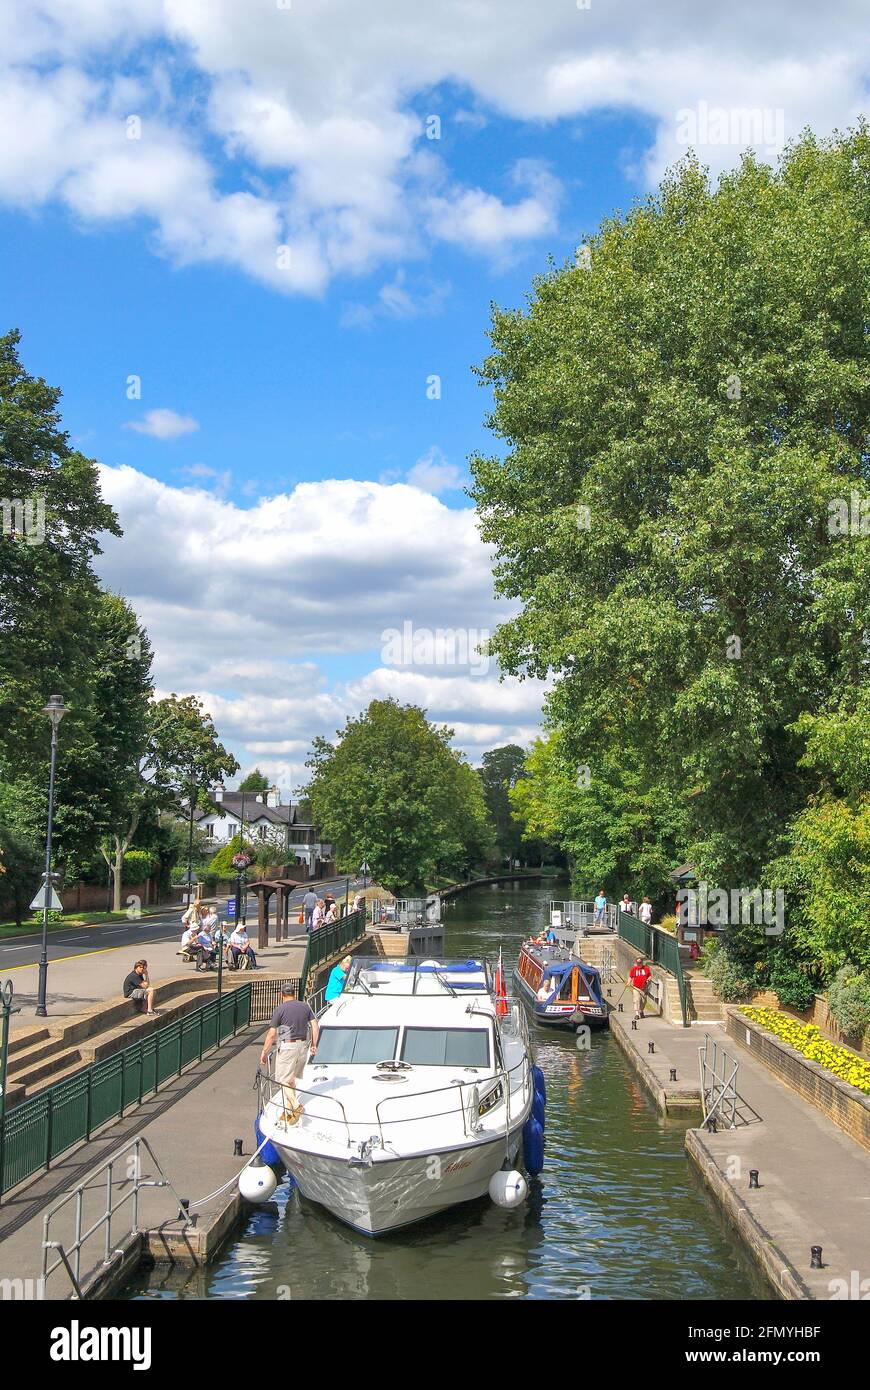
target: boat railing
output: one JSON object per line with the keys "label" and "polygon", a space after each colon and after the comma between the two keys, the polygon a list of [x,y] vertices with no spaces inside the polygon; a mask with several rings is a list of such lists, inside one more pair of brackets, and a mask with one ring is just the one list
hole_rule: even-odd
{"label": "boat railing", "polygon": [[[278,1128],[289,1134],[291,1127],[287,1118],[285,1108],[285,1091],[291,1088],[288,1082],[283,1083],[276,1078],[273,1068],[273,1052],[269,1058],[268,1070],[264,1071],[261,1065],[257,1070],[255,1084],[258,1091],[258,1113],[262,1114],[268,1104],[276,1104],[282,1106],[282,1113],[275,1123]],[[292,1083],[292,1089],[296,1095],[309,1096],[317,1100],[328,1102],[340,1111],[340,1117],[315,1114],[310,1114],[310,1118],[326,1124],[341,1124],[345,1130],[348,1147],[351,1147],[351,1132],[344,1105],[336,1098],[319,1090],[303,1087],[297,1082]]]}
{"label": "boat railing", "polygon": [[[383,1124],[390,1126],[425,1122],[458,1112],[462,1115],[464,1137],[475,1137],[481,1128],[479,1111],[481,1087],[491,1081],[501,1085],[506,1112],[506,1128],[511,1124],[511,1096],[518,1090],[525,1092],[530,1082],[530,1065],[528,1054],[510,1069],[501,1068],[484,1077],[466,1081],[456,1081],[447,1086],[409,1093],[384,1096],[374,1105],[381,1143],[385,1144]],[[402,1116],[398,1118],[382,1120],[381,1107],[415,1098],[429,1098],[438,1094],[453,1095],[457,1100],[457,1105],[419,1115]],[[520,1073],[517,1084],[512,1084],[511,1078]]]}
{"label": "boat railing", "polygon": [[[422,1122],[453,1114],[457,1108],[462,1112],[465,1137],[469,1137],[478,1130],[469,1126],[469,1111],[473,1088],[478,1088],[492,1080],[503,1084],[507,1125],[512,1119],[511,1098],[519,1089],[524,1096],[530,1084],[531,1066],[527,1049],[521,1060],[509,1069],[501,1068],[485,1076],[466,1081],[454,1081],[447,1085],[386,1096],[375,1102],[374,1117],[382,1146],[387,1144],[383,1126]],[[274,1051],[269,1058],[268,1070],[258,1067],[255,1083],[258,1091],[258,1113],[262,1114],[268,1104],[281,1105],[281,1114],[276,1121],[276,1127],[289,1135],[291,1128],[285,1112],[285,1088],[289,1089],[289,1083],[283,1083],[276,1078],[273,1067]],[[427,1099],[440,1094],[457,1096],[459,1105],[418,1114],[382,1120],[381,1107],[395,1102]],[[341,1113],[336,1116],[320,1114],[306,1110],[308,1117],[321,1123],[343,1125],[348,1147],[352,1147],[351,1125],[344,1106],[338,1099],[319,1089],[300,1086],[297,1081],[292,1088],[297,1095],[329,1103]],[[528,1035],[524,1012],[520,1011],[519,1016],[523,1039],[527,1043]],[[357,1127],[370,1125],[371,1119],[363,1117],[352,1122]]]}

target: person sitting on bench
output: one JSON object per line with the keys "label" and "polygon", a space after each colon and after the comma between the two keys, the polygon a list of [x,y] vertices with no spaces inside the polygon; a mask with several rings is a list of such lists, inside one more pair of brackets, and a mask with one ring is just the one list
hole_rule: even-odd
{"label": "person sitting on bench", "polygon": [[199,926],[191,924],[186,927],[181,939],[181,949],[180,954],[187,960],[191,961],[197,958],[197,938],[199,931]]}
{"label": "person sitting on bench", "polygon": [[243,955],[247,957],[249,967],[256,968],[256,958],[244,925],[238,923],[229,939],[229,948],[232,959],[232,968],[238,968],[240,959]]}
{"label": "person sitting on bench", "polygon": [[196,970],[209,969],[214,965],[216,952],[214,941],[208,928],[202,923],[196,938],[196,945],[198,956]]}

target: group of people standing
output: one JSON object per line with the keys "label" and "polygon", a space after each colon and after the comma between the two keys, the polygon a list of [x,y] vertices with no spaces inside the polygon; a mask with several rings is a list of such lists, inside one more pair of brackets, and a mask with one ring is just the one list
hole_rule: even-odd
{"label": "group of people standing", "polygon": [[[632,899],[627,891],[618,903],[618,907],[624,912],[637,916],[645,925],[650,925],[652,921],[653,910],[648,896],[644,896],[640,903]],[[594,899],[593,925],[604,925],[608,901],[603,889],[600,889]]]}
{"label": "group of people standing", "polygon": [[[337,921],[341,915],[339,905],[333,895],[328,892],[321,899],[313,889],[309,888],[303,897],[299,919],[299,924],[304,925],[306,932],[310,932],[322,926],[329,925]],[[351,910],[355,911],[365,903],[364,894],[359,893],[355,896]]]}
{"label": "group of people standing", "polygon": [[182,951],[195,957],[197,971],[215,968],[219,951],[223,953],[229,969],[238,969],[243,956],[247,957],[247,965],[251,968],[256,968],[256,957],[244,925],[237,922],[230,934],[223,926],[213,905],[202,902],[197,902],[190,905],[183,915],[182,922],[184,929],[181,940]]}

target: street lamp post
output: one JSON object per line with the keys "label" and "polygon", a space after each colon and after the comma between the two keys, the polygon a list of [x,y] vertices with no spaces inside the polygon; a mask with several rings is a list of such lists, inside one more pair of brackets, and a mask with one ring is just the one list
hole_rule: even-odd
{"label": "street lamp post", "polygon": [[197,790],[194,769],[191,767],[191,782],[189,796],[189,816],[187,862],[187,907],[191,906],[193,888],[192,863],[193,832]]}
{"label": "street lamp post", "polygon": [[59,723],[68,710],[61,696],[53,694],[42,712],[49,717],[52,727],[45,866],[41,955],[38,970],[38,998],[36,1012],[37,1017],[46,1017],[47,972],[48,968],[47,947],[48,917],[51,888],[52,831],[53,823],[55,779]]}
{"label": "street lamp post", "polygon": [[4,1189],[5,1167],[5,1123],[9,1028],[11,1014],[21,1012],[18,1006],[13,1007],[13,983],[8,979],[0,990],[0,1200]]}
{"label": "street lamp post", "polygon": [[[241,922],[246,927],[247,883],[247,867],[250,860],[246,857],[246,862],[242,870]],[[240,852],[245,855],[244,837],[245,817],[245,803],[246,793],[243,789],[241,807],[241,821]],[[237,912],[237,921],[240,919]]]}

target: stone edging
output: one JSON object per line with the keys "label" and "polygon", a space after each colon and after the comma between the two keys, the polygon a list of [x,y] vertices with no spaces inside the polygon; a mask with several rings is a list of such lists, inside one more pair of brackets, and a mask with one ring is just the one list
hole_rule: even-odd
{"label": "stone edging", "polygon": [[750,1051],[779,1079],[809,1102],[865,1149],[870,1150],[870,1098],[857,1088],[838,1077],[742,1013],[736,1005],[726,1008],[727,1031],[729,1036]]}
{"label": "stone edging", "polygon": [[814,1296],[768,1233],[751,1213],[745,1202],[727,1181],[713,1158],[704,1148],[702,1131],[689,1129],[685,1137],[685,1149],[707,1185],[717,1198],[721,1208],[753,1254],[780,1298],[791,1301],[812,1301]]}

